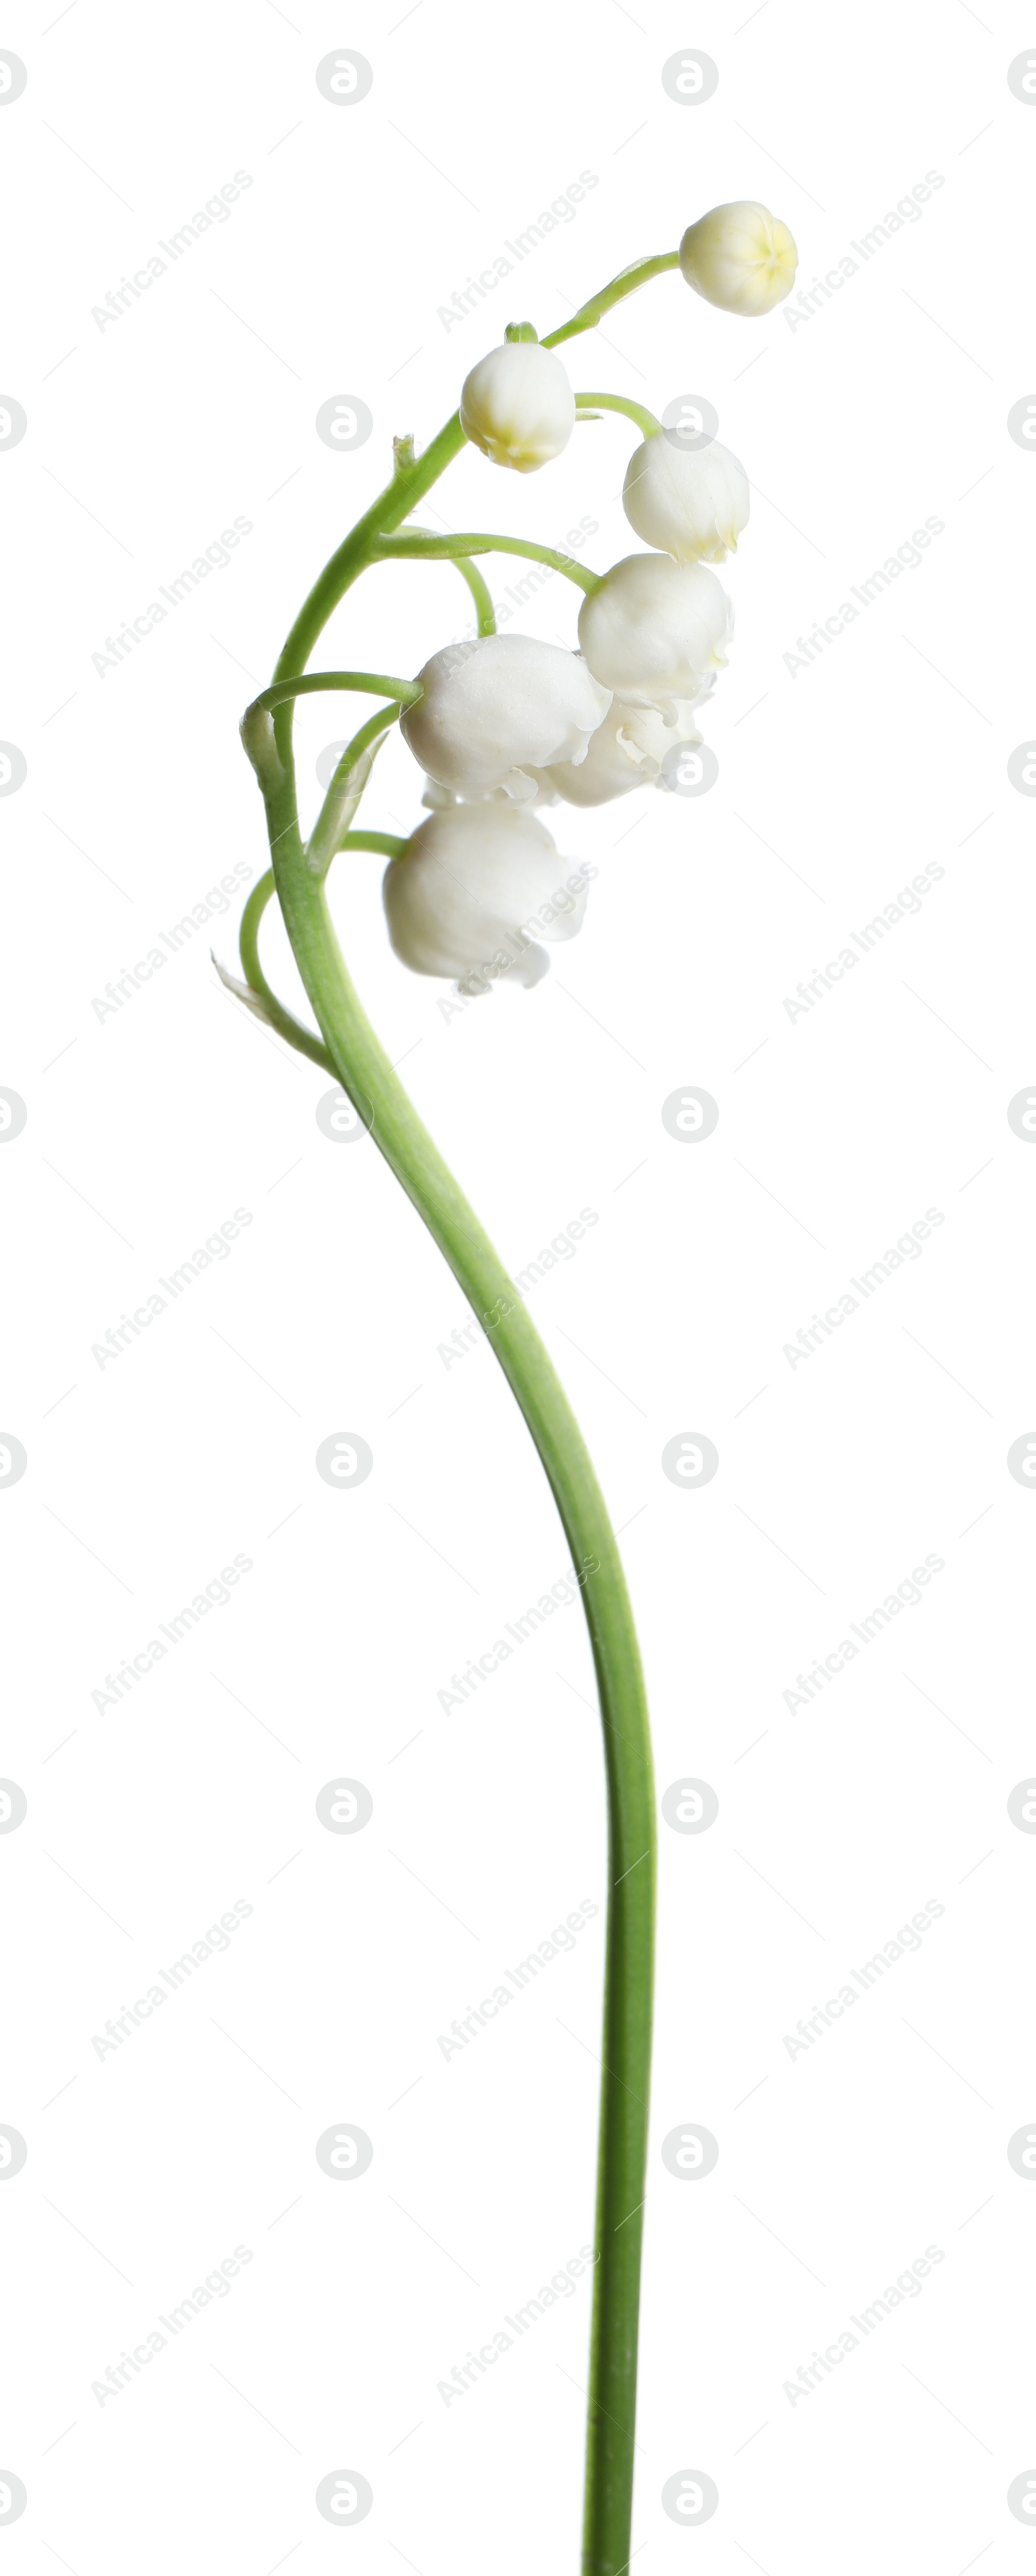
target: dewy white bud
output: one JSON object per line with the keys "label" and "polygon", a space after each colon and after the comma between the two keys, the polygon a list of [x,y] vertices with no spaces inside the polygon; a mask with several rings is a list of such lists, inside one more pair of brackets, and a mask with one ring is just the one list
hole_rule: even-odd
{"label": "dewy white bud", "polygon": [[493,350],[474,367],[465,380],[460,397],[460,419],[465,435],[494,463],[525,473],[534,471],[561,453],[571,436],[575,420],[575,400],[565,368],[557,357],[534,341],[514,341]]}
{"label": "dewy white bud", "polygon": [[529,809],[484,804],[458,806],[432,814],[413,834],[402,857],[390,862],[383,881],[383,899],[393,951],[414,972],[462,981],[471,992],[482,992],[502,976],[529,988],[548,971],[549,961],[538,942],[567,940],[579,931],[586,903],[587,873],[578,863],[560,857],[551,836]]}
{"label": "dewy white bud", "polygon": [[594,678],[579,655],[530,637],[516,635],[482,637],[435,653],[417,675],[424,694],[419,702],[404,709],[400,728],[414,756],[433,779],[463,795],[479,797],[501,787],[519,795],[530,792],[520,773],[556,760],[582,760],[588,741],[607,711],[611,693]]}
{"label": "dewy white bud", "polygon": [[749,485],[742,466],[729,450],[714,439],[699,449],[683,450],[674,436],[663,432],[651,436],[633,453],[626,473],[623,492],[624,513],[639,537],[649,545],[669,553],[682,565],[698,561],[719,562],[736,549],[737,539],[749,518]]}
{"label": "dewy white bud", "polygon": [[714,208],[684,232],[678,253],[683,279],[710,304],[740,316],[757,317],[767,313],[789,293],[794,282],[798,259],[796,244],[787,226],[756,201],[737,201]]}
{"label": "dewy white bud", "polygon": [[702,738],[689,702],[678,706],[676,726],[668,725],[655,708],[643,709],[614,697],[606,718],[591,739],[582,765],[555,764],[538,772],[543,801],[558,797],[578,807],[594,807],[656,780],[666,751],[676,742],[698,744]]}
{"label": "dewy white bud", "polygon": [[674,702],[697,699],[709,685],[714,670],[724,666],[733,624],[731,605],[715,576],[701,564],[680,565],[664,553],[630,555],[612,567],[584,602],[579,619],[579,638],[589,668],[600,681],[636,707],[658,707],[673,725],[676,719]]}

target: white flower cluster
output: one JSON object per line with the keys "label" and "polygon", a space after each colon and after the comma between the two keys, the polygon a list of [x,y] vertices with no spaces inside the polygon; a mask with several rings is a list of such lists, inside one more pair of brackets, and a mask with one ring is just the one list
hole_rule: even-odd
{"label": "white flower cluster", "polygon": [[[670,746],[701,741],[695,715],[725,663],[734,624],[730,602],[710,566],[724,561],[749,519],[749,485],[741,464],[716,440],[690,450],[660,427],[639,444],[626,469],[622,501],[629,524],[651,551],[622,557],[587,593],[578,619],[578,653],[523,635],[491,635],[435,653],[417,675],[422,697],[402,711],[401,733],[426,774],[425,804],[434,810],[385,872],[384,899],[392,948],[417,973],[468,980],[481,991],[495,975],[532,986],[550,963],[523,927],[531,911],[546,911],[566,865],[533,809],[539,804],[598,805],[656,781]],[[472,368],[461,393],[460,418],[465,435],[493,464],[533,473],[563,451],[575,426],[576,400],[563,363],[523,328]],[[766,313],[791,290],[797,255],[788,229],[758,204],[740,203],[715,209],[686,231],[678,253],[682,275],[707,301],[742,316]],[[580,928],[586,893],[543,936],[569,938]]]}

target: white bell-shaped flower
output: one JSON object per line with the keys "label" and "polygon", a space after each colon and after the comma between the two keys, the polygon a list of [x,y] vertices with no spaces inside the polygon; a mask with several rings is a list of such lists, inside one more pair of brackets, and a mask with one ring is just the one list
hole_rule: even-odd
{"label": "white bell-shaped flower", "polygon": [[717,206],[685,230],[679,249],[679,263],[684,280],[709,303],[731,313],[752,318],[765,314],[788,295],[794,283],[798,260],[796,244],[787,226],[756,201],[737,201]]}
{"label": "white bell-shaped flower", "polygon": [[538,773],[542,803],[559,799],[580,807],[593,807],[655,782],[665,754],[675,742],[699,744],[702,739],[691,703],[680,704],[674,729],[655,708],[641,708],[614,697],[606,718],[591,739],[584,762],[577,767],[570,763],[551,765]]}
{"label": "white bell-shaped flower", "polygon": [[465,434],[492,462],[527,474],[561,454],[571,436],[576,416],[575,398],[563,363],[549,350],[532,341],[515,340],[490,351],[467,375],[460,396],[460,421]]}
{"label": "white bell-shaped flower", "polygon": [[631,456],[622,490],[625,515],[638,536],[648,545],[671,554],[680,564],[723,561],[728,552],[736,552],[737,538],[749,518],[749,486],[744,470],[734,455],[716,440],[696,449],[682,449],[675,435],[663,431],[648,438]]}
{"label": "white bell-shaped flower", "polygon": [[716,669],[724,666],[734,621],[731,605],[715,575],[700,564],[680,565],[665,553],[631,555],[614,565],[584,602],[579,619],[579,640],[588,665],[598,681],[637,707],[656,707],[674,724],[676,703],[698,698]]}
{"label": "white bell-shaped flower", "polygon": [[423,698],[404,709],[400,729],[415,757],[432,778],[460,795],[480,797],[500,787],[520,797],[530,791],[521,773],[556,760],[582,760],[588,741],[607,711],[611,692],[594,678],[581,656],[529,636],[492,636],[465,641],[434,654],[417,675]]}
{"label": "white bell-shaped flower", "polygon": [[398,730],[430,777],[462,796],[486,796],[495,787],[528,794],[519,773],[553,760],[580,760],[608,707],[608,688],[601,688],[578,655],[530,636],[479,636],[465,644],[449,644],[416,673],[424,696],[403,711]]}
{"label": "white bell-shaped flower", "polygon": [[467,993],[486,992],[493,981],[505,978],[529,988],[548,971],[549,960],[539,943],[563,941],[575,935],[582,924],[590,869],[560,856],[549,833],[530,809],[492,803],[458,805],[433,813],[412,835],[404,855],[389,862],[383,882],[383,898],[391,944],[397,956],[416,973],[455,979]]}

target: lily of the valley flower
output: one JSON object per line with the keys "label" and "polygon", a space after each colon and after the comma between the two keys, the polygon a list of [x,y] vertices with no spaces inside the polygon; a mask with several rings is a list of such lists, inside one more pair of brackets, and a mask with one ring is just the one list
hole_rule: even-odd
{"label": "lily of the valley flower", "polygon": [[749,486],[744,470],[734,455],[716,440],[697,450],[683,450],[664,432],[650,436],[633,454],[626,472],[623,493],[624,512],[638,536],[651,546],[671,554],[680,563],[719,562],[736,549],[737,538],[749,518]]}
{"label": "lily of the valley flower", "polygon": [[597,871],[560,857],[549,832],[527,808],[490,804],[457,805],[431,814],[412,836],[402,857],[390,861],[382,884],[391,946],[404,963],[417,973],[457,980],[467,992],[484,992],[498,978],[531,987],[549,970],[549,960],[539,943],[571,939],[581,927],[589,877]]}
{"label": "lily of the valley flower", "polygon": [[579,620],[579,641],[594,678],[637,707],[657,707],[673,726],[678,702],[698,698],[716,669],[724,666],[734,622],[731,605],[715,576],[701,564],[680,565],[667,554],[653,553],[628,556],[613,566],[584,601]]}
{"label": "lily of the valley flower", "polygon": [[678,706],[675,729],[655,708],[644,709],[614,697],[604,722],[592,736],[582,765],[554,764],[537,772],[541,793],[539,802],[563,801],[581,807],[594,807],[656,781],[666,752],[676,742],[699,744],[702,739],[691,703]]}
{"label": "lily of the valley flower", "polygon": [[799,255],[789,227],[756,201],[736,201],[716,207],[685,230],[678,254],[683,279],[705,299],[718,308],[746,317],[761,317],[787,296],[794,282]]}
{"label": "lily of the valley flower", "polygon": [[575,399],[564,366],[553,353],[533,341],[515,340],[493,350],[474,367],[465,380],[460,399],[460,420],[465,434],[492,462],[525,473],[532,472],[561,453],[571,436],[575,420]]}
{"label": "lily of the valley flower", "polygon": [[610,702],[610,689],[595,678],[579,655],[531,637],[493,635],[446,648],[431,657],[417,676],[424,693],[418,703],[405,707],[400,728],[413,754],[432,779],[464,796],[481,797],[500,787],[520,798],[531,792],[527,771],[557,761],[580,761]]}

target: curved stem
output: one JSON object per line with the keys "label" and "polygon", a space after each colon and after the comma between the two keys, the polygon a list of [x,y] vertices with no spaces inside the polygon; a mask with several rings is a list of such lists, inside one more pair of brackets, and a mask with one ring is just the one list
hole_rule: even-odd
{"label": "curved stem", "polygon": [[396,536],[373,542],[373,559],[451,559],[459,561],[466,555],[490,552],[513,553],[540,561],[561,572],[588,593],[597,587],[600,577],[565,554],[535,542],[497,534],[476,534],[466,533],[432,536],[405,531]]}
{"label": "curved stem", "polygon": [[405,854],[409,845],[405,837],[371,830],[346,831],[339,844],[339,854],[349,850],[358,850],[375,852],[392,859],[401,859]]}
{"label": "curved stem", "polygon": [[[490,593],[483,577],[474,562],[464,557],[455,557],[456,569],[468,586],[475,604],[477,615],[477,631],[480,636],[495,634],[497,630],[495,613]],[[415,527],[406,533],[432,536],[433,531]]]}
{"label": "curved stem", "polygon": [[628,415],[642,431],[645,438],[661,433],[662,424],[648,409],[631,399],[605,393],[576,393],[575,400],[578,413],[594,407],[602,410],[610,410]]}
{"label": "curved stem", "polygon": [[639,2296],[651,2042],[655,1873],[654,1788],[646,1703],[638,1646],[619,1552],[596,1476],[561,1383],[508,1273],[409,1100],[358,1000],[332,927],[324,886],[315,879],[298,835],[291,782],[285,779],[266,796],[277,892],[302,979],[339,1079],[442,1252],[488,1335],[534,1440],[558,1508],[583,1596],[602,1714],[609,1811],[609,1885],[584,2552],[586,2576],[618,2576],[628,2563],[633,2472]]}
{"label": "curved stem", "polygon": [[[303,669],[325,624],[353,580],[371,558],[372,539],[399,526],[465,443],[458,412],[446,423],[420,459],[395,473],[392,481],[368,508],[324,567],[293,624],[278,660],[274,678],[278,680]],[[292,726],[290,706],[279,714],[276,739],[283,763],[290,765]]]}
{"label": "curved stem", "polygon": [[295,1019],[275,995],[262,970],[258,950],[258,931],[263,914],[274,891],[274,876],[271,868],[258,882],[248,899],[239,929],[239,950],[246,983],[240,984],[214,959],[220,977],[225,986],[248,1004],[264,1022],[296,1049],[330,1072],[335,1072],[334,1062],[319,1037]]}
{"label": "curved stem", "polygon": [[418,684],[384,675],[361,672],[325,672],[293,677],[277,681],[260,693],[252,703],[253,708],[270,712],[300,696],[317,692],[352,691],[396,699],[402,704],[413,703],[423,694]]}
{"label": "curved stem", "polygon": [[656,276],[679,267],[679,252],[673,252],[652,257],[633,263],[594,296],[568,321],[543,338],[542,346],[552,349],[572,337],[596,326],[605,313],[626,296],[637,290]]}
{"label": "curved stem", "polygon": [[[312,874],[323,875],[339,848],[357,810],[375,757],[391,726],[400,717],[399,703],[376,710],[346,747],[338,763],[307,846],[307,862]],[[294,819],[294,797],[292,793],[292,814]]]}

